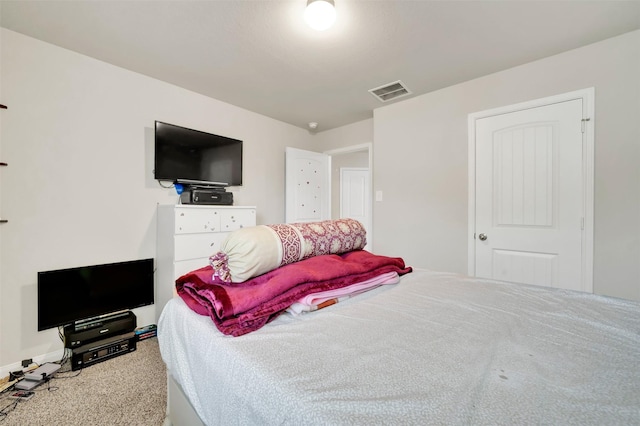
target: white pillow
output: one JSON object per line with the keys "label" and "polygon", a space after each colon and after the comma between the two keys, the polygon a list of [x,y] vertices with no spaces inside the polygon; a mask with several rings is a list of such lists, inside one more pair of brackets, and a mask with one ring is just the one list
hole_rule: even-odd
{"label": "white pillow", "polygon": [[318,255],[343,253],[364,248],[366,244],[366,231],[361,223],[353,219],[339,219],[319,222],[288,224],[264,225],[240,229],[232,232],[221,245],[221,251],[210,258],[210,263],[214,270],[214,275],[226,282],[239,283],[285,265]]}

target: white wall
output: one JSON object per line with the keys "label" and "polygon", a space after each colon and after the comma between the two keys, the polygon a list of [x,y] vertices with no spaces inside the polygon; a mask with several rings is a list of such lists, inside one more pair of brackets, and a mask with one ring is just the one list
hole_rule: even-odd
{"label": "white wall", "polygon": [[374,231],[376,238],[375,248],[378,253],[404,257],[409,265],[466,274],[467,261],[467,117],[470,113],[595,86],[595,212],[594,287],[595,293],[640,300],[640,30],[618,37],[377,109],[374,113],[374,188],[384,191],[384,202],[374,203]]}
{"label": "white wall", "polygon": [[[150,257],[155,257],[156,203],[175,203],[175,191],[161,188],[153,178],[153,127],[155,119],[244,140],[244,187],[234,189],[235,205],[257,205],[258,223],[275,223],[284,221],[284,146],[310,149],[313,136],[304,130],[87,57],[1,28],[1,71],[2,103],[10,107],[2,113],[1,142],[2,161],[10,163],[1,173],[1,214],[10,222],[0,226],[0,337],[0,367],[63,349],[55,329],[37,333],[36,279],[38,271]],[[153,307],[137,310],[140,325],[154,322]]]}
{"label": "white wall", "polygon": [[322,152],[336,149],[365,144],[373,142],[373,119],[368,119],[333,129],[317,133],[313,141],[314,151]]}

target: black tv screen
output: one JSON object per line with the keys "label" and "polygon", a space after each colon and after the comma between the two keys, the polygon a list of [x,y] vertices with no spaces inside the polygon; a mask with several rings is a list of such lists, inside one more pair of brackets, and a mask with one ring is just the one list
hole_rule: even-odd
{"label": "black tv screen", "polygon": [[242,186],[242,169],[243,141],[212,134],[175,125],[156,121],[155,126],[155,153],[154,174],[155,180],[194,184],[199,184],[219,186]]}
{"label": "black tv screen", "polygon": [[154,303],[154,272],[153,259],[147,259],[38,272],[37,279],[38,331],[44,330],[124,310],[150,305]]}

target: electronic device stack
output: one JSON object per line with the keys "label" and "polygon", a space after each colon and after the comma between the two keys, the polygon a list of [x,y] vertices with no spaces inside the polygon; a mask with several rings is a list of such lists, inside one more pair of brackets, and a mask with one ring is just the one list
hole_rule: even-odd
{"label": "electronic device stack", "polygon": [[99,317],[85,322],[75,323],[64,327],[65,347],[72,350],[71,364],[73,371],[136,350],[138,338],[135,333],[137,318],[132,311],[127,311]]}
{"label": "electronic device stack", "polygon": [[64,347],[71,350],[72,371],[136,350],[137,337],[135,331],[137,324],[136,315],[130,310],[154,304],[154,258],[143,259],[38,272],[38,331],[59,327],[63,327]]}
{"label": "electronic device stack", "polygon": [[180,195],[180,203],[183,204],[217,205],[233,205],[233,192],[226,192],[226,188],[222,187],[196,187],[186,186],[184,190]]}

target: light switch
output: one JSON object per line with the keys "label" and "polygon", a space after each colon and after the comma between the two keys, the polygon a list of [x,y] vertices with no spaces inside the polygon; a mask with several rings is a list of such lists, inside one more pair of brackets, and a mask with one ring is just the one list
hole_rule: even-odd
{"label": "light switch", "polygon": [[377,202],[379,202],[383,201],[383,192],[381,190],[377,190],[379,191],[376,191],[375,198]]}

